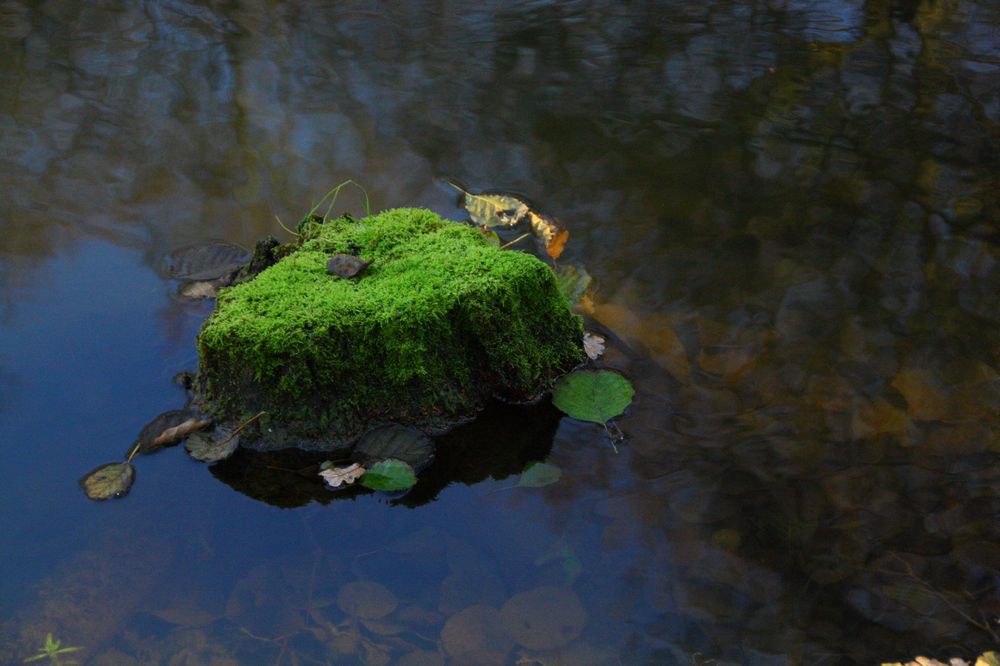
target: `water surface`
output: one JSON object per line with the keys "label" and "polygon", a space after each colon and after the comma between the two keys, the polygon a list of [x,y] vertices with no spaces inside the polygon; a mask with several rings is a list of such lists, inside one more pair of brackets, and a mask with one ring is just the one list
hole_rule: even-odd
{"label": "water surface", "polygon": [[[989,0],[877,1],[381,3],[74,3],[57,1],[0,4],[0,470],[0,660],[16,664],[51,631],[92,664],[438,663],[717,664],[877,663],[924,654],[967,657],[1000,644],[1000,240],[997,174],[1000,170],[1000,9]],[[100,504],[86,501],[75,482],[86,470],[121,456],[145,422],[185,400],[171,376],[196,364],[194,338],[209,306],[178,302],[159,268],[169,250],[208,238],[251,244],[298,217],[331,186],[349,178],[363,184],[376,208],[418,204],[457,219],[463,214],[442,178],[525,195],[572,230],[563,262],[584,265],[596,279],[586,326],[609,336],[607,364],[631,377],[638,395],[619,425],[629,438],[616,454],[601,428],[561,418],[551,407],[499,408],[442,441],[441,465],[407,498],[327,496],[261,458],[206,469],[175,449],[139,459],[137,484],[128,499]],[[541,589],[558,616],[579,600],[586,618],[580,636],[552,650],[510,642],[493,612]],[[380,585],[397,600],[385,617],[361,618],[349,599],[359,580]],[[562,480],[547,488],[507,490],[525,463],[542,458],[564,470]],[[338,206],[359,213],[360,197],[346,191]]]}

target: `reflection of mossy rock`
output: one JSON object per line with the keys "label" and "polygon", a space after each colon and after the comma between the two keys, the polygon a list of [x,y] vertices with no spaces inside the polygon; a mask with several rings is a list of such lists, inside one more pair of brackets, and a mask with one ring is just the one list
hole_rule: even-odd
{"label": "reflection of mossy rock", "polygon": [[[222,419],[238,420],[265,409],[268,413],[257,447],[333,448],[379,422],[396,422],[439,430],[473,415],[492,396],[526,401],[549,389],[553,380],[583,360],[580,319],[570,313],[549,267],[528,253],[498,250],[479,230],[441,218],[425,209],[394,209],[359,221],[343,218],[305,227],[301,247],[249,282],[224,290],[198,338],[201,365],[198,380],[209,407]],[[355,254],[373,263],[357,277],[347,279],[329,275],[326,260],[333,253]]]}

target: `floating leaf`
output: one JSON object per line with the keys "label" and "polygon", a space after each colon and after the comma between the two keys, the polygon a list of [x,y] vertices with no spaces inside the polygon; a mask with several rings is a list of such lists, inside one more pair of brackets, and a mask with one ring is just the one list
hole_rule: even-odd
{"label": "floating leaf", "polygon": [[337,602],[341,610],[349,616],[361,619],[376,620],[391,614],[398,607],[398,600],[392,592],[381,584],[372,581],[360,580],[345,584],[339,591]]}
{"label": "floating leaf", "polygon": [[521,475],[517,485],[520,487],[543,487],[557,482],[561,477],[562,472],[560,468],[551,464],[535,462],[527,465]]}
{"label": "floating leaf", "polygon": [[554,386],[553,401],[556,407],[571,417],[603,424],[622,413],[631,402],[634,390],[630,382],[618,373],[606,370],[581,370],[569,374],[559,379]]}
{"label": "floating leaf", "polygon": [[550,257],[554,260],[560,256],[564,249],[569,237],[569,231],[562,226],[555,218],[528,211],[527,216],[531,230],[545,248]]}
{"label": "floating leaf", "polygon": [[196,282],[186,282],[180,285],[178,289],[178,296],[187,300],[200,300],[216,298],[217,294],[217,283],[213,281],[198,281]]}
{"label": "floating leaf", "polygon": [[329,274],[344,278],[352,278],[369,266],[373,262],[363,260],[356,256],[347,254],[335,254],[330,257],[327,263],[327,269]]}
{"label": "floating leaf", "polygon": [[214,462],[231,457],[239,445],[239,437],[233,432],[224,428],[217,428],[210,433],[202,432],[192,433],[185,442],[185,448],[191,457],[202,462]]}
{"label": "floating leaf", "polygon": [[1000,666],[1000,655],[996,652],[991,651],[982,654],[978,658],[975,666]]}
{"label": "floating leaf", "polygon": [[324,462],[321,466],[321,470],[319,474],[330,487],[337,488],[343,485],[350,485],[366,473],[366,469],[356,462],[346,467],[337,467],[328,462]]}
{"label": "floating leaf", "polygon": [[142,428],[137,438],[138,450],[145,453],[155,450],[159,446],[154,446],[153,442],[165,431],[178,425],[195,416],[193,411],[185,409],[164,411],[148,423]]}
{"label": "floating leaf", "polygon": [[135,469],[129,462],[106,464],[98,467],[82,478],[80,482],[88,498],[96,500],[104,500],[114,497],[123,497],[129,492],[135,477]]}
{"label": "floating leaf", "polygon": [[171,278],[195,281],[207,281],[229,276],[249,260],[250,254],[247,250],[235,244],[219,241],[213,241],[208,243],[189,246],[176,251],[167,258],[167,273]]}
{"label": "floating leaf", "polygon": [[601,336],[589,332],[585,332],[583,338],[583,343],[584,351],[591,360],[596,360],[602,356],[605,350],[605,339]]}
{"label": "floating leaf", "polygon": [[388,491],[405,490],[416,484],[417,479],[413,468],[407,463],[400,460],[391,459],[376,463],[370,467],[361,479],[362,485],[373,490]]}
{"label": "floating leaf", "polygon": [[434,442],[424,433],[416,429],[393,424],[375,429],[365,434],[354,449],[354,455],[364,464],[392,459],[403,461],[408,464],[415,470],[422,470],[434,459]]}
{"label": "floating leaf", "polygon": [[185,437],[194,432],[202,429],[211,424],[210,420],[191,417],[177,425],[166,429],[159,434],[151,443],[151,449],[154,449],[175,444]]}
{"label": "floating leaf", "polygon": [[587,620],[587,615],[577,595],[568,589],[548,586],[542,586],[513,596],[500,610],[501,620],[509,635],[519,644],[530,649],[541,650],[557,648],[569,643],[579,636]]}
{"label": "floating leaf", "polygon": [[530,211],[528,205],[523,201],[509,194],[474,194],[464,191],[463,206],[469,214],[472,221],[476,224],[490,228],[499,226],[512,227],[519,223]]}
{"label": "floating leaf", "polygon": [[572,308],[580,303],[587,291],[592,280],[590,275],[584,268],[571,265],[564,265],[558,267],[555,271],[556,279],[559,290],[569,303]]}

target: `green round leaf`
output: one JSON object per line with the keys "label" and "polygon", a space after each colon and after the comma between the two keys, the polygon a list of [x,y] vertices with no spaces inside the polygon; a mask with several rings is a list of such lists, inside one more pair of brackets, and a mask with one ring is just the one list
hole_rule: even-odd
{"label": "green round leaf", "polygon": [[191,457],[202,462],[215,462],[228,458],[234,454],[239,444],[239,435],[233,436],[229,429],[217,428],[210,433],[202,432],[195,432],[188,436],[185,442],[185,448]]}
{"label": "green round leaf", "polygon": [[569,374],[559,379],[553,388],[553,402],[557,408],[574,418],[603,424],[622,413],[631,402],[634,394],[634,389],[628,380],[616,372],[605,370],[581,370]]}
{"label": "green round leaf", "polygon": [[525,469],[521,475],[517,485],[520,487],[543,487],[557,482],[561,477],[561,469],[557,466],[545,463],[531,463]]}
{"label": "green round leaf", "polygon": [[96,500],[104,500],[114,497],[122,497],[128,493],[135,477],[135,469],[130,463],[122,462],[102,465],[92,471],[82,478],[80,482],[88,498]]}
{"label": "green round leaf", "polygon": [[370,467],[361,479],[361,484],[369,489],[385,491],[393,491],[407,489],[415,485],[417,480],[413,468],[407,463],[399,460],[391,459],[374,464]]}

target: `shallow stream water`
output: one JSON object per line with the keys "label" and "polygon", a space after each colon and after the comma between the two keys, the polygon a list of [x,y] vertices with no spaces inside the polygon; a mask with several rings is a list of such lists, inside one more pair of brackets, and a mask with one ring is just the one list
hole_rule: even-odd
{"label": "shallow stream water", "polygon": [[[52,633],[86,664],[872,664],[925,654],[968,657],[1000,645],[1000,8],[992,0],[365,3],[5,2],[0,12],[0,663],[21,663]],[[196,366],[195,336],[211,305],[182,302],[162,273],[162,258],[175,248],[214,238],[247,245],[297,219],[330,187],[351,178],[364,186],[374,207],[422,206],[458,220],[464,214],[443,179],[521,194],[567,225],[572,235],[560,263],[583,265],[596,278],[586,325],[610,338],[606,364],[631,378],[637,398],[618,424],[628,438],[615,452],[602,428],[561,417],[551,406],[495,408],[442,440],[438,463],[409,496],[334,495],[286,470],[295,460],[245,456],[210,468],[175,448],[137,459],[138,480],[127,499],[88,502],[76,480],[96,465],[121,458],[145,422],[185,401],[173,374]],[[510,488],[528,461],[559,465],[560,482],[543,488]],[[360,213],[360,196],[345,189],[337,209]]]}

